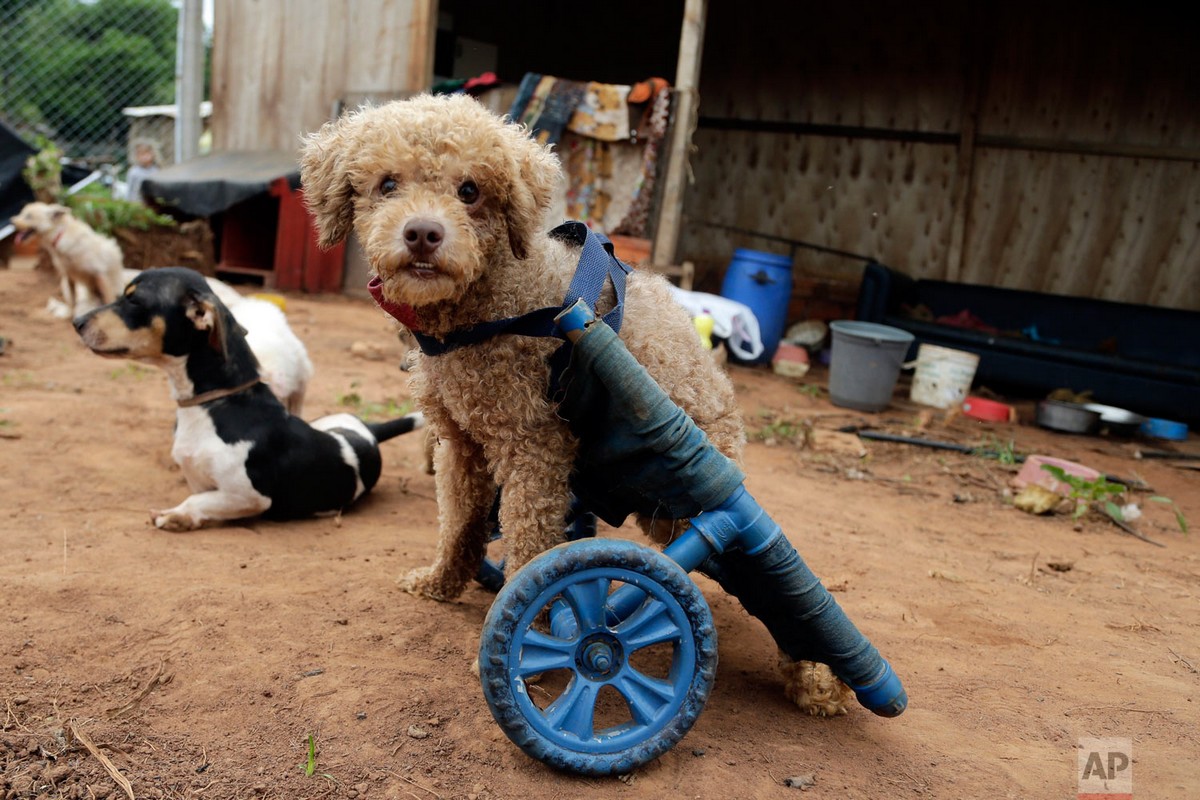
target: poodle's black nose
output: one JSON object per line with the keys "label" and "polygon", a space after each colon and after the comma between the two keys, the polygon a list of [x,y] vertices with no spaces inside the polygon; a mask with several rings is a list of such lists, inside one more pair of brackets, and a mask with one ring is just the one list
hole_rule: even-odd
{"label": "poodle's black nose", "polygon": [[406,245],[415,258],[425,260],[435,252],[443,241],[445,234],[445,229],[440,223],[427,219],[418,218],[410,220],[405,226],[403,232]]}

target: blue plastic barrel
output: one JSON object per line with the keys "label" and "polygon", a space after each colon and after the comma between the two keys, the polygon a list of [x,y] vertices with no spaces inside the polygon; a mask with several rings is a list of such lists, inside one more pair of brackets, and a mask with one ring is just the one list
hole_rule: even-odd
{"label": "blue plastic barrel", "polygon": [[764,349],[760,356],[747,363],[769,363],[774,355],[785,330],[787,311],[792,289],[792,259],[788,256],[742,248],[737,248],[724,277],[720,296],[745,304],[754,314],[759,326]]}

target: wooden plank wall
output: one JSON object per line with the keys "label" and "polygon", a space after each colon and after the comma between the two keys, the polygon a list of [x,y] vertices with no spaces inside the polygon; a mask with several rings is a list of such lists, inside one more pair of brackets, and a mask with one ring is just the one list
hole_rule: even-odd
{"label": "wooden plank wall", "polygon": [[691,160],[695,181],[688,193],[679,256],[720,275],[736,246],[793,254],[797,274],[855,279],[863,260],[794,245],[801,241],[879,261],[919,276],[1200,310],[1200,109],[1200,58],[1181,20],[1126,4],[898,4],[786,5],[757,0],[711,0],[701,80],[701,119]]}
{"label": "wooden plank wall", "polygon": [[436,0],[214,0],[213,85],[213,143],[215,149],[297,149],[300,135],[316,129],[331,117],[336,102],[346,98],[399,95],[428,87],[432,74]]}
{"label": "wooden plank wall", "polygon": [[1037,15],[1006,14],[995,17],[996,37],[987,92],[980,107],[977,156],[961,279],[973,282],[1179,308],[1200,309],[1200,111],[1200,61],[1186,19],[1160,15],[1147,8],[1095,4],[1087,9],[1087,25],[1040,24]]}

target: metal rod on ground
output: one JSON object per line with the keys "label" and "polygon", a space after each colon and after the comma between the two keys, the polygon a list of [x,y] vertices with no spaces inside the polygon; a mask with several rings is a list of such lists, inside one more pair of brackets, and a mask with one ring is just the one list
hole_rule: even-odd
{"label": "metal rod on ground", "polygon": [[1142,459],[1192,460],[1200,460],[1200,453],[1163,451],[1151,450],[1137,450],[1135,453],[1135,458]]}
{"label": "metal rod on ground", "polygon": [[[987,458],[999,458],[1000,454],[998,451],[951,442],[904,436],[860,429],[855,426],[843,426],[838,432],[854,433],[862,439],[907,444],[957,452]],[[1129,479],[1110,474],[1103,474],[1104,481],[1149,491],[1150,487],[1143,481]],[[1027,455],[1012,453],[1013,463],[1025,463]]]}

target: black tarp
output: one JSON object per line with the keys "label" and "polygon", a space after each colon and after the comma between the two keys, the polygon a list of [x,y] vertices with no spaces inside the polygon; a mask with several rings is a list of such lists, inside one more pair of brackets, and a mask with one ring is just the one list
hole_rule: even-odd
{"label": "black tarp", "polygon": [[271,183],[284,176],[293,190],[300,186],[299,166],[296,153],[285,151],[227,151],[203,156],[164,168],[147,177],[142,186],[142,195],[157,204],[197,217],[207,217],[224,211],[236,204],[267,191]]}
{"label": "black tarp", "polygon": [[[0,230],[8,225],[11,218],[17,214],[24,205],[35,200],[35,196],[21,174],[29,157],[36,154],[37,150],[23,139],[10,127],[0,121]],[[69,187],[87,178],[92,172],[87,168],[63,162],[61,176],[63,186]]]}
{"label": "black tarp", "polygon": [[14,131],[0,121],[0,229],[9,224],[10,219],[18,213],[25,204],[34,200],[34,195],[21,174],[28,158],[36,152],[34,148],[28,144]]}

